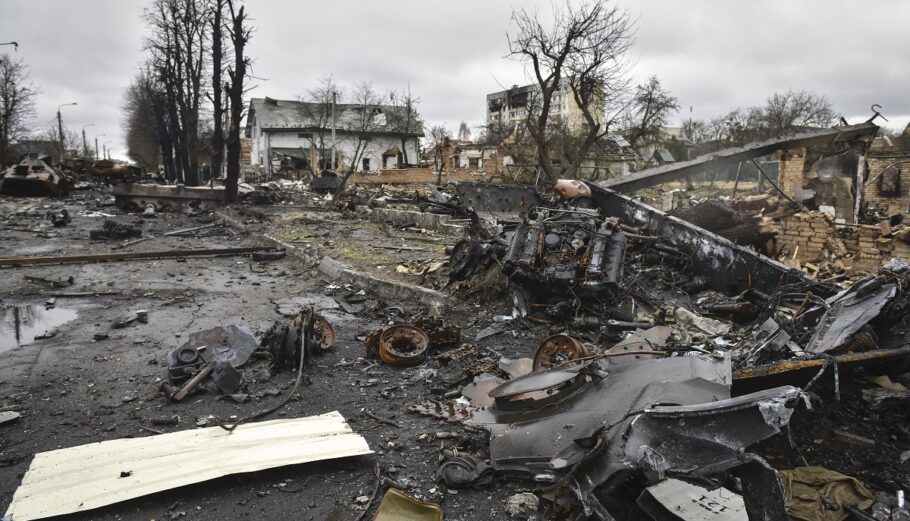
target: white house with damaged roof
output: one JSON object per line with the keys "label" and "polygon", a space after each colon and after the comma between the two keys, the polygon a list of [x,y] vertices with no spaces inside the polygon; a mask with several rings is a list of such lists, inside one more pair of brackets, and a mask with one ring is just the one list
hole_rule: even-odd
{"label": "white house with damaged roof", "polygon": [[334,104],[335,147],[335,165],[332,164],[332,104],[271,99],[267,98],[251,98],[247,119],[246,134],[251,144],[250,163],[269,170],[282,159],[293,158],[302,168],[317,172],[325,169],[345,171],[353,164],[354,170],[360,172],[404,167],[418,164],[419,138],[423,136],[422,125],[418,115],[402,106],[349,104]]}

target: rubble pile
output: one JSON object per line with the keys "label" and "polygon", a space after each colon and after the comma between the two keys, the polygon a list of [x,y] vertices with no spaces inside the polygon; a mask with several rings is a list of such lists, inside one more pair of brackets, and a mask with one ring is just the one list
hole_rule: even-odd
{"label": "rubble pile", "polygon": [[[468,280],[485,255],[495,258],[492,269],[501,269],[512,285],[514,319],[544,322],[563,333],[561,340],[548,339],[537,349],[530,374],[481,373],[473,381],[502,382],[488,390],[492,401],[468,402],[485,408],[455,413],[459,402],[449,403],[450,415],[422,407],[414,412],[458,419],[490,433],[489,457],[496,476],[519,476],[544,484],[554,513],[573,504],[596,519],[613,519],[614,507],[637,497],[641,491],[670,477],[707,480],[710,489],[727,486],[741,494],[749,519],[785,519],[785,493],[776,474],[762,459],[744,450],[785,428],[797,402],[807,398],[798,388],[785,385],[803,368],[820,367],[806,389],[832,365],[835,383],[841,368],[858,361],[907,359],[910,330],[905,311],[909,302],[910,265],[896,258],[878,274],[866,277],[846,289],[804,276],[764,293],[754,281],[722,282],[698,273],[694,252],[711,236],[689,243],[668,244],[649,229],[604,213],[595,196],[543,201],[540,206],[518,207],[517,220],[491,219],[453,251],[451,277]],[[738,384],[758,391],[731,397],[731,389]]]}
{"label": "rubble pile", "polygon": [[[202,440],[188,449],[244,471],[314,461],[302,471],[322,479],[334,471],[319,459],[359,454],[346,464],[352,475],[325,486],[348,495],[350,505],[336,504],[340,518],[441,519],[449,509],[467,519],[642,520],[715,519],[902,519],[907,511],[901,493],[910,486],[898,469],[905,463],[910,343],[910,265],[901,259],[902,225],[838,228],[830,218],[763,195],[699,201],[666,214],[613,191],[574,180],[559,181],[551,193],[517,185],[458,184],[350,190],[336,200],[295,180],[244,188],[239,214],[282,241],[282,251],[255,246],[198,250],[245,257],[227,263],[237,276],[210,298],[228,300],[229,320],[207,315],[210,302],[183,288],[192,277],[205,277],[205,263],[187,268],[179,250],[98,254],[107,262],[124,255],[166,261],[166,274],[137,278],[152,289],[131,292],[103,332],[92,330],[91,343],[123,343],[125,333],[136,337],[127,358],[140,358],[146,378],[129,375],[127,385],[148,389],[148,397],[123,396],[131,420],[151,414],[140,429],[159,435]],[[188,217],[133,209],[133,215],[90,213],[57,205],[10,219],[4,228],[11,234],[32,218],[48,233],[85,239],[84,224],[92,221],[91,239],[133,239],[123,243],[91,242],[88,248],[124,249],[149,241],[236,241],[244,235],[228,215],[190,223]],[[307,276],[312,263],[331,268],[333,260],[310,252],[343,239],[328,221],[382,253],[351,252],[359,270],[387,267],[401,279],[387,280],[343,266],[330,282]],[[118,494],[90,504],[75,499],[47,510],[63,515],[143,496],[124,479],[152,479],[139,453],[118,455],[117,476],[106,476]],[[98,299],[77,279],[29,275],[30,289]],[[35,458],[10,508],[13,513],[42,509],[30,488],[43,460]],[[143,337],[170,311],[189,330],[169,332],[146,357]],[[897,258],[866,274],[858,269],[863,248],[884,246],[886,236]],[[264,440],[296,447],[294,455],[278,456],[267,445],[245,441],[261,430]],[[136,437],[135,447],[173,457],[160,439]],[[308,477],[298,489],[282,483],[253,492],[264,501],[270,489],[298,493],[314,485]],[[7,431],[32,420],[28,411],[1,423]],[[148,491],[164,490],[204,479],[158,483]],[[67,489],[87,490],[73,467]],[[278,221],[300,228],[293,235],[272,229]],[[104,449],[104,444],[73,445],[73,453]],[[282,433],[311,428],[298,444]],[[496,505],[496,513],[473,509],[473,502]],[[246,302],[253,294],[268,303],[252,308]],[[421,239],[405,245],[404,229]],[[164,232],[160,228],[179,222],[180,229]],[[875,454],[874,465],[856,455]]]}

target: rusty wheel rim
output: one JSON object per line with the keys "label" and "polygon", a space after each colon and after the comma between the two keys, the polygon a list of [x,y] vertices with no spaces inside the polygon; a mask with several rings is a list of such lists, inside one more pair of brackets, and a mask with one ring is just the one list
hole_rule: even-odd
{"label": "rusty wheel rim", "polygon": [[577,339],[568,335],[562,334],[558,334],[550,337],[543,341],[538,348],[535,353],[532,367],[534,372],[543,371],[570,361],[586,357],[589,353],[584,344]]}

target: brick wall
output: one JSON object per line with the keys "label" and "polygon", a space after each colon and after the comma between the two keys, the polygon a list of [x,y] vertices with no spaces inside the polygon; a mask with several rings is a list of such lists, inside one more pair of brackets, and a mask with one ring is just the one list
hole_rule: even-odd
{"label": "brick wall", "polygon": [[907,228],[893,229],[886,223],[879,225],[859,225],[839,226],[826,214],[815,212],[805,212],[775,221],[768,220],[761,225],[765,230],[777,232],[777,237],[774,241],[778,255],[785,260],[794,258],[801,264],[828,261],[841,263],[852,279],[864,274],[877,272],[883,264],[893,257],[900,257],[910,262],[910,245],[900,238],[910,233]]}
{"label": "brick wall", "polygon": [[[897,165],[890,170],[898,169],[899,175],[899,189],[897,193],[881,192],[881,175],[863,188],[864,201],[871,202],[885,209],[888,216],[900,213],[908,214],[908,199],[910,199],[910,162]],[[868,180],[884,171],[887,166],[899,161],[910,161],[910,154],[899,154],[901,155],[871,156],[867,159],[868,167]]]}
{"label": "brick wall", "polygon": [[789,197],[795,197],[796,189],[802,187],[804,183],[804,176],[806,153],[806,149],[794,149],[781,152],[779,160],[779,186]]}

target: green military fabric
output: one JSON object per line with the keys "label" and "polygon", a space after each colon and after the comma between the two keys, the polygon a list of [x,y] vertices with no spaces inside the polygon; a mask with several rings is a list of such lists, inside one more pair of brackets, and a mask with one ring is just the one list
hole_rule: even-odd
{"label": "green military fabric", "polygon": [[854,506],[862,510],[868,509],[873,504],[873,496],[859,481],[851,477],[820,467],[799,467],[792,470],[779,471],[784,487],[787,511],[791,519],[806,521],[841,521],[849,515],[847,507]]}
{"label": "green military fabric", "polygon": [[406,494],[396,488],[390,488],[386,492],[374,517],[374,521],[443,521],[443,510],[436,504],[423,502]]}

